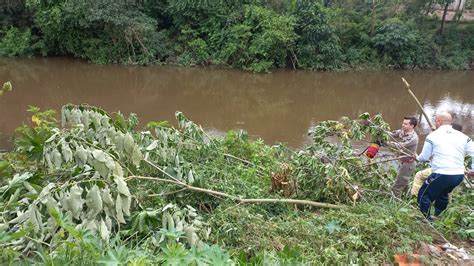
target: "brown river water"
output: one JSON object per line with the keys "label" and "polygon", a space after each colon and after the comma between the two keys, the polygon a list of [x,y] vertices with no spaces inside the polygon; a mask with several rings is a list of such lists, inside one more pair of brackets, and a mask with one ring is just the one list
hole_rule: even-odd
{"label": "brown river water", "polygon": [[[26,110],[31,105],[59,110],[62,105],[68,103],[85,103],[101,107],[110,112],[137,113],[143,126],[147,122],[165,120],[175,122],[174,114],[177,109],[207,130],[216,133],[221,133],[231,129],[244,129],[252,136],[261,138],[268,144],[283,142],[294,148],[300,147],[309,141],[307,134],[309,128],[320,120],[337,119],[341,116],[354,117],[363,112],[381,113],[393,128],[398,128],[403,116],[421,114],[416,103],[406,91],[400,78],[405,77],[431,117],[438,111],[450,111],[455,113],[458,121],[463,125],[465,133],[472,135],[474,131],[474,71],[409,71],[386,71],[321,72],[278,70],[270,74],[255,74],[234,70],[156,66],[93,65],[80,60],[64,58],[10,59],[0,58],[0,82],[11,80],[14,89],[0,97],[0,149],[10,149],[14,129],[30,118]],[[428,134],[429,130],[425,119],[417,131],[422,135]]]}

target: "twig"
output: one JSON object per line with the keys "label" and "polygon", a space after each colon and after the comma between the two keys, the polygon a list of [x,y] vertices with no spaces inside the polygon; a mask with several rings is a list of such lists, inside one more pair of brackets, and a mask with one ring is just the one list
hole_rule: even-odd
{"label": "twig", "polygon": [[257,167],[263,171],[265,171],[265,168],[259,165],[257,165],[251,162],[241,158],[235,156],[227,153],[222,154],[226,157],[232,158],[250,165]]}
{"label": "twig", "polygon": [[146,196],[151,197],[159,197],[173,194],[181,192],[186,190],[188,188],[183,188],[181,189],[169,192],[156,194],[149,194]]}
{"label": "twig", "polygon": [[178,183],[183,183],[184,185],[184,183],[180,181],[165,171],[161,168],[151,162],[146,159],[143,159],[143,161],[147,163],[159,171],[166,176],[167,176],[173,180]]}
{"label": "twig", "polygon": [[28,236],[25,236],[25,238],[29,239],[39,244],[43,244],[49,247],[51,247],[51,245],[43,241],[32,238]]}
{"label": "twig", "polygon": [[364,167],[365,167],[377,164],[382,163],[398,160],[404,159],[410,156],[401,156],[397,157],[384,160],[377,161],[364,165]]}
{"label": "twig", "polygon": [[358,157],[362,155],[363,154],[368,150],[369,146],[365,148],[361,153],[357,154]]}

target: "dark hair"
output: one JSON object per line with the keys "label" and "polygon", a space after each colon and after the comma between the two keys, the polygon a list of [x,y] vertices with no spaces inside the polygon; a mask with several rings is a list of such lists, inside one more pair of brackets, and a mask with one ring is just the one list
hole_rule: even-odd
{"label": "dark hair", "polygon": [[406,116],[405,118],[404,116],[404,120],[409,120],[411,125],[413,125],[413,127],[416,127],[418,122],[418,120],[414,117],[410,116]]}
{"label": "dark hair", "polygon": [[461,125],[457,123],[452,123],[452,128],[459,131],[462,131],[462,125]]}

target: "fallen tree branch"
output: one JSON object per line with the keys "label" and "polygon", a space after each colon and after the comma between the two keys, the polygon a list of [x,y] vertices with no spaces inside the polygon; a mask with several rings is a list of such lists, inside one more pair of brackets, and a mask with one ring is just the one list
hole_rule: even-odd
{"label": "fallen tree branch", "polygon": [[220,196],[233,199],[237,199],[237,197],[236,197],[222,192],[210,190],[192,186],[180,181],[176,181],[167,179],[153,177],[137,176],[130,176],[126,179],[134,179],[147,180],[161,182],[176,184],[177,185],[182,186],[188,190],[199,192],[201,192],[215,196]]}
{"label": "fallen tree branch", "polygon": [[[166,179],[154,177],[138,176],[130,176],[126,179],[129,180],[134,179],[147,180],[174,184],[185,187],[185,189],[197,192],[200,192],[215,196],[219,196],[231,199],[239,203],[245,204],[246,203],[282,203],[297,204],[308,205],[316,207],[339,209],[346,207],[343,205],[338,205],[326,203],[316,202],[307,200],[287,199],[243,199],[232,195],[217,191],[201,188],[192,186],[182,182]],[[152,196],[156,196],[156,194],[152,194]]]}
{"label": "fallen tree branch", "polygon": [[307,200],[287,199],[239,199],[238,201],[241,203],[281,203],[298,204],[314,206],[314,207],[333,208],[340,209],[344,207],[344,205],[338,205],[326,203],[316,202]]}

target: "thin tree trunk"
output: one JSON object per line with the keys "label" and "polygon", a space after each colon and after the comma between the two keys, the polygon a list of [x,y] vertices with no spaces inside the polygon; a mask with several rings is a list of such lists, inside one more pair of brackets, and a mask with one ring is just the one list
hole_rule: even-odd
{"label": "thin tree trunk", "polygon": [[440,30],[440,34],[443,35],[444,31],[445,22],[448,9],[450,2],[451,1],[447,0],[445,5],[443,14],[441,24]]}
{"label": "thin tree trunk", "polygon": [[461,6],[463,2],[463,0],[459,0],[459,2],[457,6],[455,16],[455,20],[458,21],[461,19],[463,10],[465,10],[463,9],[465,8],[461,9]]}
{"label": "thin tree trunk", "polygon": [[429,15],[429,14],[431,11],[431,9],[433,5],[434,0],[430,0],[430,2],[428,4],[425,16]]}
{"label": "thin tree trunk", "polygon": [[374,32],[375,16],[375,10],[376,12],[375,5],[375,0],[372,0],[372,10],[371,25],[370,36],[372,36]]}

